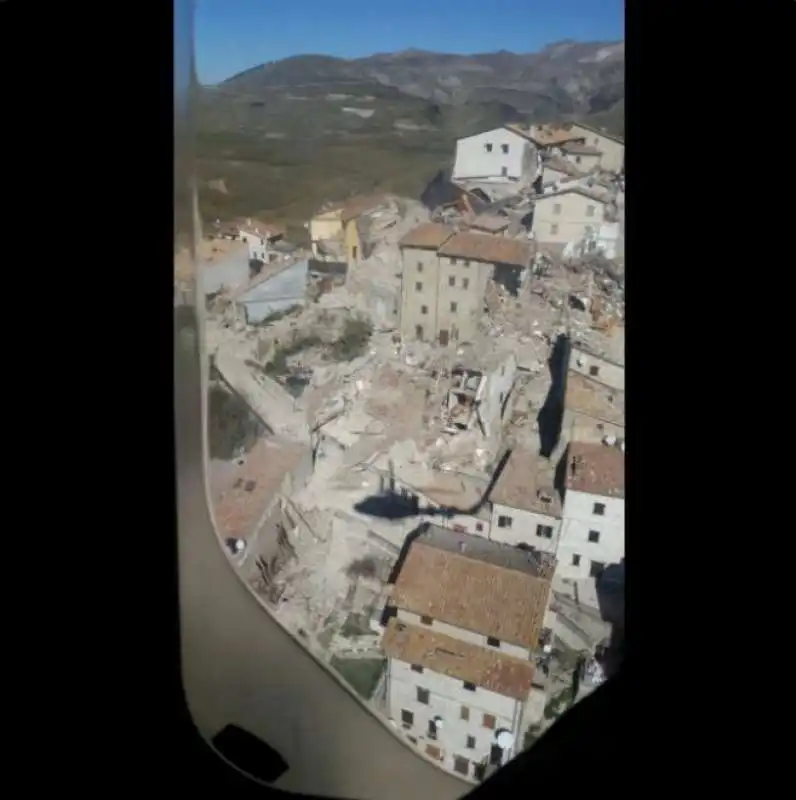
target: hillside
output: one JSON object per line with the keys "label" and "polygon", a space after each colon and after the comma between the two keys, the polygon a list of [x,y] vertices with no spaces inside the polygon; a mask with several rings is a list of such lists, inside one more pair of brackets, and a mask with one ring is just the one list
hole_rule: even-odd
{"label": "hillside", "polygon": [[253,67],[215,86],[202,88],[199,105],[200,203],[204,219],[242,214],[260,214],[289,224],[295,237],[303,235],[302,223],[322,202],[360,192],[382,190],[417,196],[429,178],[452,158],[455,138],[510,122],[591,118],[615,132],[623,132],[624,102],[624,44],[560,42],[534,54],[500,52],[468,56],[412,51],[349,60],[320,55],[301,55]]}

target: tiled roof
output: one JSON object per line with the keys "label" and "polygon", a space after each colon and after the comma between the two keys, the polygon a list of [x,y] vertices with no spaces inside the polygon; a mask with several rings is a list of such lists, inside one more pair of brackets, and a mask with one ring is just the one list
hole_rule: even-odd
{"label": "tiled roof", "polygon": [[518,447],[513,449],[491,492],[490,499],[494,503],[558,518],[562,515],[559,493],[554,489],[554,477],[548,464],[535,453],[527,449]]}
{"label": "tiled roof", "polygon": [[439,248],[439,254],[448,257],[467,259],[492,263],[498,263],[527,267],[534,253],[534,246],[530,241],[470,232],[458,232]]}
{"label": "tiled roof", "polygon": [[341,215],[341,221],[344,225],[351,220],[355,219],[363,214],[389,202],[389,197],[383,194],[377,194],[366,196],[358,196],[348,199],[344,204]]}
{"label": "tiled roof", "polygon": [[417,614],[431,617],[465,629],[527,647],[536,648],[548,599],[555,560],[551,557],[427,524],[420,527],[422,532],[411,544],[391,595],[391,604]]}
{"label": "tiled roof", "polygon": [[420,665],[427,669],[521,701],[526,700],[530,692],[535,670],[534,663],[509,656],[499,651],[465,642],[429,629],[407,624],[393,618],[389,623],[382,639],[382,647],[388,656],[410,664]]}
{"label": "tiled roof", "polygon": [[602,151],[598,148],[592,145],[575,142],[567,142],[562,144],[561,145],[561,151],[575,155],[602,155]]}
{"label": "tiled roof", "polygon": [[288,444],[275,444],[271,439],[261,438],[252,448],[233,479],[231,487],[222,493],[213,504],[214,517],[221,537],[246,538],[255,532],[256,527],[280,487],[286,475],[294,469],[304,454],[303,446]]}
{"label": "tiled roof", "polygon": [[424,223],[409,231],[400,241],[398,247],[409,247],[429,249],[437,249],[448,239],[455,233],[454,229],[448,226],[437,223]]}
{"label": "tiled roof", "polygon": [[625,494],[625,455],[618,447],[592,443],[574,442],[568,446],[566,468],[566,485],[568,489],[601,496],[623,498]]}
{"label": "tiled roof", "polygon": [[585,415],[608,423],[625,426],[624,393],[621,389],[615,389],[569,369],[567,373],[564,404],[566,410]]}

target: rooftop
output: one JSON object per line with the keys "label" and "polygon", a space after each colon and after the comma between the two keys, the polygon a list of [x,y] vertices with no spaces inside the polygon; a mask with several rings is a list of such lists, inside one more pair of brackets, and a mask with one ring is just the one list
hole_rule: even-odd
{"label": "rooftop", "polygon": [[535,671],[534,663],[509,656],[498,651],[465,642],[429,629],[407,624],[393,618],[389,623],[382,639],[382,647],[387,655],[407,663],[420,665],[425,668],[518,700],[526,700],[529,694]]}
{"label": "rooftop", "polygon": [[472,232],[459,232],[446,241],[439,249],[439,254],[448,257],[467,259],[492,263],[497,263],[527,267],[534,253],[534,245],[528,240],[515,239]]}
{"label": "rooftop", "polygon": [[584,186],[582,183],[570,182],[566,184],[561,184],[559,188],[554,191],[547,191],[540,195],[536,199],[536,203],[542,202],[548,199],[570,193],[574,193],[579,194],[589,199],[606,204],[610,203],[610,198],[605,190],[595,187]]}
{"label": "rooftop", "polygon": [[579,177],[585,174],[569,161],[559,156],[551,156],[544,160],[542,166],[544,168],[558,171],[573,177]]}
{"label": "rooftop", "polygon": [[568,447],[567,454],[566,485],[567,489],[608,497],[625,498],[625,456],[620,448],[603,444],[573,442]]}
{"label": "rooftop", "polygon": [[510,219],[504,216],[489,214],[482,214],[477,216],[468,223],[471,228],[478,229],[492,233],[500,232],[508,228],[511,223]]}
{"label": "rooftop", "polygon": [[598,135],[621,144],[624,145],[624,137],[610,133],[604,129],[595,127],[578,121],[577,126],[588,131],[590,131]]}
{"label": "rooftop", "polygon": [[410,546],[391,595],[391,604],[417,614],[431,617],[465,629],[530,648],[536,648],[548,602],[551,579],[555,568],[555,559],[549,555],[521,549],[429,524],[424,522]]}
{"label": "rooftop", "polygon": [[282,225],[264,222],[260,220],[251,218],[237,219],[228,226],[233,230],[256,233],[265,236],[270,239],[279,237],[284,235],[286,231],[285,227]]}
{"label": "rooftop", "polygon": [[574,132],[568,128],[558,127],[550,125],[537,125],[531,127],[526,131],[512,127],[512,129],[529,139],[539,146],[545,147],[583,138],[583,136]]}
{"label": "rooftop", "polygon": [[275,494],[279,489],[286,475],[294,469],[304,454],[304,447],[294,444],[277,444],[268,438],[261,438],[252,448],[232,480],[231,487],[219,495],[213,505],[215,519],[221,537],[246,538],[252,535]]}
{"label": "rooftop", "polygon": [[578,142],[566,142],[561,144],[562,151],[575,155],[602,155],[602,151],[598,148],[594,146]]}
{"label": "rooftop", "polygon": [[341,217],[341,221],[344,225],[349,221],[390,202],[390,197],[384,194],[373,194],[375,195],[357,196],[347,199],[342,208]]}
{"label": "rooftop", "polygon": [[625,426],[624,392],[610,387],[600,382],[570,370],[567,374],[564,406],[566,410],[581,414],[616,425]]}
{"label": "rooftop", "polygon": [[454,229],[440,223],[428,223],[424,223],[409,231],[399,242],[399,247],[410,247],[430,249],[437,249],[448,239],[455,233]]}
{"label": "rooftop", "polygon": [[559,494],[554,488],[554,470],[535,453],[527,448],[515,447],[512,451],[492,490],[490,498],[492,502],[515,508],[546,515],[557,518],[561,516],[561,506]]}

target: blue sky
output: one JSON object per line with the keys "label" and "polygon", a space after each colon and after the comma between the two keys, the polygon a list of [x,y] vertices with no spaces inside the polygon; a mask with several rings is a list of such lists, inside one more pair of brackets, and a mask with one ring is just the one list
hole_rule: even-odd
{"label": "blue sky", "polygon": [[200,82],[212,84],[257,64],[299,54],[319,53],[351,58],[412,48],[457,53],[490,52],[503,49],[518,52],[534,52],[549,43],[565,39],[584,40],[616,40],[624,38],[624,0],[197,0],[196,21],[196,56]]}

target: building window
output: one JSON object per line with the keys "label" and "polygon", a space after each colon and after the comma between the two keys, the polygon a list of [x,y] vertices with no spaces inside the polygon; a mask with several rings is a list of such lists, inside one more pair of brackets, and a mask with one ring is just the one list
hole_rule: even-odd
{"label": "building window", "polygon": [[469,774],[469,760],[460,756],[454,756],[454,770],[459,773],[466,776]]}
{"label": "building window", "polygon": [[594,503],[593,510],[593,515],[604,516],[605,512],[605,504],[601,503]]}
{"label": "building window", "polygon": [[476,522],[475,528],[476,532],[482,532],[483,530],[483,524],[479,522],[477,524]]}
{"label": "building window", "polygon": [[590,567],[590,577],[596,579],[600,577],[605,568],[604,562],[592,561]]}
{"label": "building window", "polygon": [[554,235],[558,234],[559,228],[558,224],[555,223],[550,225],[550,232],[553,236]]}
{"label": "building window", "polygon": [[421,292],[422,290],[423,285],[422,282],[416,282],[415,285],[415,289],[417,292]]}
{"label": "building window", "polygon": [[589,375],[595,377],[599,375],[599,366],[593,365],[589,367]]}
{"label": "building window", "polygon": [[415,328],[415,334],[417,339],[421,341],[423,340],[423,326],[421,325],[416,325]]}
{"label": "building window", "polygon": [[454,287],[455,285],[455,276],[450,276],[449,279],[449,286]]}
{"label": "building window", "polygon": [[469,285],[469,280],[468,278],[464,278],[463,281],[463,287],[464,289],[468,289]]}
{"label": "building window", "polygon": [[502,153],[507,154],[509,153],[509,145],[507,144],[502,144],[501,147]]}
{"label": "building window", "polygon": [[460,713],[460,718],[465,721],[469,721],[470,715],[469,708],[465,706],[461,706]]}
{"label": "building window", "polygon": [[592,543],[598,543],[600,538],[600,532],[595,530],[590,530],[588,533],[588,541]]}
{"label": "building window", "polygon": [[575,158],[575,162],[576,164],[580,164],[582,159],[581,160],[581,156],[576,156]]}
{"label": "building window", "polygon": [[417,702],[422,704],[429,705],[430,695],[429,690],[423,688],[417,687]]}
{"label": "building window", "polygon": [[422,305],[421,308],[421,314],[425,315],[428,314],[428,306],[424,305]]}
{"label": "building window", "polygon": [[428,616],[421,616],[420,619],[421,624],[426,625],[431,625],[433,621],[432,617]]}
{"label": "building window", "polygon": [[463,260],[462,262],[462,266],[465,267],[469,267],[470,265],[470,261],[468,260]]}
{"label": "building window", "polygon": [[423,270],[423,266],[422,262],[417,262],[417,270],[418,272],[422,272]]}
{"label": "building window", "polygon": [[437,738],[437,726],[435,720],[431,719],[428,723],[427,735],[429,739],[436,740]]}
{"label": "building window", "polygon": [[559,215],[561,214],[562,208],[561,204],[554,204],[553,209],[553,214],[555,215]]}
{"label": "building window", "polygon": [[493,148],[493,147],[492,143],[485,143],[485,150],[487,153],[491,153]]}
{"label": "building window", "polygon": [[450,305],[450,310],[453,314],[457,312],[457,307],[458,307],[456,302],[451,302]]}
{"label": "building window", "polygon": [[506,166],[503,166],[501,169],[501,174],[504,178],[505,177],[508,175],[508,170]]}
{"label": "building window", "polygon": [[505,528],[510,529],[512,526],[512,521],[513,521],[511,517],[507,516],[500,515],[498,518],[498,528]]}
{"label": "building window", "polygon": [[491,647],[494,647],[499,648],[500,646],[500,640],[494,637],[487,637],[487,645]]}
{"label": "building window", "polygon": [[476,744],[476,740],[474,736],[468,735],[466,741],[466,747],[469,749],[475,749]]}
{"label": "building window", "polygon": [[465,690],[475,692],[476,688],[475,684],[468,682],[463,682],[463,687]]}
{"label": "building window", "polygon": [[592,217],[594,216],[595,208],[593,205],[588,205],[586,208],[586,216],[588,217]]}
{"label": "building window", "polygon": [[412,744],[417,745],[418,740],[417,739],[416,737],[411,736],[407,736],[407,738]]}
{"label": "building window", "polygon": [[484,713],[483,716],[483,727],[488,728],[486,729],[494,730],[496,726],[496,717],[493,715]]}
{"label": "building window", "polygon": [[401,720],[404,727],[408,728],[412,726],[414,721],[414,716],[412,711],[406,710],[401,710]]}
{"label": "building window", "polygon": [[579,566],[580,564],[581,556],[578,554],[573,554],[572,559],[572,566]]}
{"label": "building window", "polygon": [[553,534],[553,530],[552,526],[538,524],[536,528],[536,533],[537,537],[551,539]]}
{"label": "building window", "polygon": [[412,664],[411,666],[411,670],[418,673],[423,673],[423,667],[422,665]]}
{"label": "building window", "polygon": [[595,146],[599,144],[598,139],[596,136],[593,140],[593,143]]}

